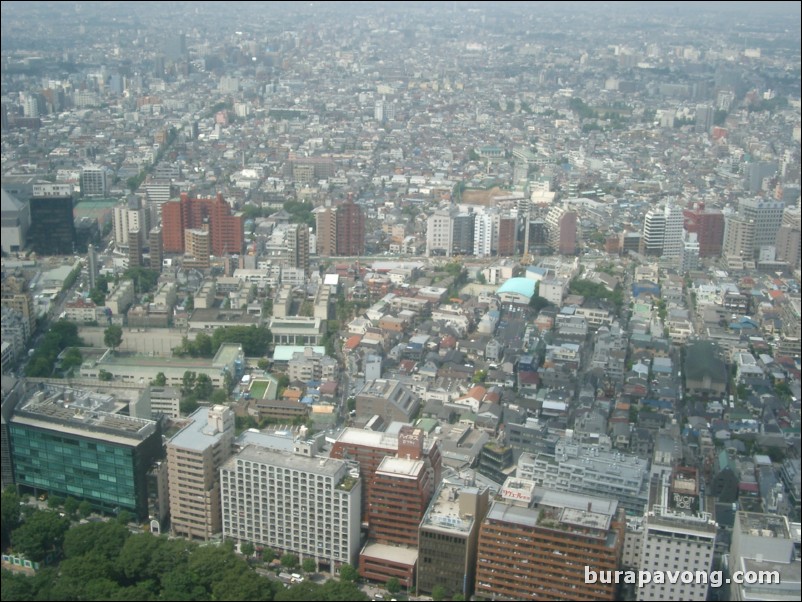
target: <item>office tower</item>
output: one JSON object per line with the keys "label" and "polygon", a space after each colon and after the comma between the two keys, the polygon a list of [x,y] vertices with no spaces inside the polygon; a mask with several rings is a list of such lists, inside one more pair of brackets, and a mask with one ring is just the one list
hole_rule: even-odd
{"label": "office tower", "polygon": [[68,255],[73,254],[77,241],[73,212],[73,200],[71,196],[55,196],[39,197],[35,196],[30,199],[30,216],[31,222],[28,232],[28,244],[37,253],[41,255]]}
{"label": "office tower", "polygon": [[430,595],[438,585],[444,587],[448,596],[459,593],[469,600],[473,592],[478,544],[479,527],[487,513],[490,501],[488,489],[465,485],[461,478],[458,482],[444,481],[433,497],[419,528],[418,555],[418,566],[416,579],[417,595]]}
{"label": "office tower", "polygon": [[427,256],[437,255],[451,257],[453,246],[453,225],[456,209],[449,208],[447,209],[438,209],[430,216],[427,219],[426,250]]}
{"label": "office tower", "polygon": [[142,267],[143,263],[142,258],[142,249],[140,231],[141,230],[138,229],[129,231],[128,242],[129,242],[128,249],[128,268],[135,268]]}
{"label": "office tower", "polygon": [[[457,255],[472,255],[475,251],[476,220],[480,218],[471,210],[467,213],[457,213],[453,218],[452,225],[453,229],[452,240],[452,254]],[[486,239],[489,246],[492,242],[492,237],[493,233],[492,228],[492,217],[482,213],[481,218],[489,228]]]}
{"label": "office tower", "polygon": [[232,410],[224,406],[200,407],[188,419],[189,423],[170,439],[167,445],[170,508],[172,531],[176,535],[205,540],[220,532],[222,527],[220,505],[219,469],[231,455],[234,432],[234,415]]}
{"label": "office tower", "polygon": [[30,222],[30,212],[29,205],[19,200],[13,195],[2,189],[1,194],[0,218],[2,227],[2,233],[0,237],[3,253],[17,253],[25,248],[27,234]]}
{"label": "office tower", "polygon": [[778,231],[782,223],[785,206],[782,201],[775,201],[758,198],[750,198],[739,201],[739,214],[746,219],[754,222],[754,250],[759,251],[762,247],[775,245]]}
{"label": "office tower", "polygon": [[188,55],[185,33],[178,33],[172,35],[164,40],[164,54],[167,59],[174,61],[187,57]]}
{"label": "office tower", "polygon": [[720,256],[724,235],[724,216],[722,212],[717,210],[706,210],[703,203],[697,203],[694,207],[683,210],[684,227],[687,232],[696,234],[699,245],[699,254],[700,258]]}
{"label": "office tower", "polygon": [[368,541],[359,556],[359,573],[364,578],[385,582],[395,576],[407,589],[413,585],[418,556],[417,551],[418,529],[439,480],[439,470],[431,464],[424,448],[424,435],[421,429],[405,427],[398,434],[398,455],[384,457],[374,472],[368,495]]}
{"label": "office tower", "polygon": [[[403,425],[399,434],[387,433],[350,427],[343,430],[333,445],[330,454],[332,458],[354,461],[359,464],[362,484],[362,500],[363,506],[361,514],[363,522],[367,524],[369,520],[369,512],[368,501],[371,495],[375,472],[385,457],[396,457],[399,452],[399,439],[402,433],[409,436],[423,437],[422,430]],[[439,482],[442,460],[439,446],[436,440],[424,439],[424,455],[426,463],[435,471],[435,481]]]}
{"label": "office tower", "polygon": [[792,269],[798,269],[800,266],[800,247],[802,244],[802,239],[800,236],[800,229],[786,225],[782,225],[778,231],[776,245],[776,256],[777,260],[785,263]]}
{"label": "office tower", "polygon": [[147,473],[154,462],[163,456],[161,428],[157,422],[117,413],[122,404],[112,396],[69,387],[47,385],[29,390],[16,406],[9,425],[16,485],[36,495],[44,491],[54,496],[70,496],[89,501],[95,509],[112,513],[127,510],[144,520],[148,515]]}
{"label": "office tower", "polygon": [[[493,251],[496,234],[494,230],[494,216],[483,211],[478,214],[460,214],[454,217],[453,224],[454,231],[453,240],[454,247],[453,252],[456,254],[472,254],[478,257],[487,257],[491,255]],[[473,248],[466,252],[464,245],[461,241],[464,237],[462,224],[466,222],[469,217],[473,223],[473,232],[471,233],[470,240]]]}
{"label": "office tower", "polygon": [[695,131],[698,133],[709,133],[713,125],[715,111],[712,106],[699,104],[696,108],[695,123]]}
{"label": "office tower", "polygon": [[[711,571],[716,537],[716,526],[710,514],[705,511],[706,499],[701,495],[702,489],[698,472],[692,468],[677,467],[672,471],[666,471],[653,475],[648,511],[644,517],[642,543],[638,569],[642,571],[648,571],[653,575],[658,571],[700,571],[707,574]],[[637,589],[637,600],[642,601],[669,600],[707,600],[708,584],[702,580],[694,580],[690,583],[662,584],[650,583]]]}
{"label": "office tower", "polygon": [[546,216],[545,221],[548,231],[548,235],[549,245],[555,253],[563,255],[576,255],[577,251],[578,235],[578,217],[576,212],[572,211],[568,211],[561,207],[552,207]]}
{"label": "office tower", "polygon": [[316,221],[316,248],[319,256],[330,256],[335,254],[336,244],[336,226],[334,210],[330,207],[319,207],[314,210]]}
{"label": "office tower", "polygon": [[[799,597],[800,583],[799,536],[799,527],[798,523],[792,528],[787,518],[779,515],[739,511],[735,515],[730,552],[727,562],[728,576],[740,570],[745,575],[758,575],[765,571],[777,571],[779,578],[777,583],[731,584],[730,599],[738,601],[757,600],[793,600]],[[796,542],[794,535],[796,530]]]}
{"label": "office tower", "polygon": [[23,114],[25,118],[38,118],[40,115],[38,98],[37,95],[26,95],[23,101]]}
{"label": "office tower", "polygon": [[344,203],[337,206],[335,210],[336,250],[336,255],[350,257],[362,255],[364,251],[365,231],[364,215],[360,207],[350,199]]}
{"label": "office tower", "polygon": [[744,167],[744,171],[745,177],[744,182],[744,186],[747,191],[753,194],[757,194],[767,189],[764,185],[767,179],[773,178],[777,173],[779,166],[777,161],[761,161],[747,163]]}
{"label": "office tower", "polygon": [[81,195],[85,197],[89,196],[102,197],[107,196],[108,190],[107,174],[105,167],[94,165],[82,167],[80,179]]}
{"label": "office tower", "polygon": [[331,458],[310,457],[297,440],[294,445],[295,451],[285,451],[249,444],[221,467],[221,494],[224,537],[271,548],[282,554],[288,553],[315,560],[319,568],[325,564],[332,572],[343,563],[356,564],[360,543],[361,484],[358,473],[350,468],[347,462]]}
{"label": "office tower", "polygon": [[380,100],[375,101],[374,108],[374,120],[381,122],[392,121],[395,119],[396,109],[394,102],[387,101],[384,97]]}
{"label": "office tower", "polygon": [[518,250],[518,217],[514,214],[500,216],[498,223],[498,256],[509,256],[517,254]]}
{"label": "office tower", "polygon": [[747,259],[753,259],[755,244],[755,225],[754,221],[737,214],[732,215],[727,215],[725,219],[725,225],[724,238],[722,248],[722,256],[727,257],[741,257]]}
{"label": "office tower", "polygon": [[153,227],[149,233],[149,244],[150,266],[151,269],[161,272],[163,264],[163,253],[162,230],[160,227]]}
{"label": "office tower", "polygon": [[595,574],[619,569],[624,536],[624,513],[616,500],[561,492],[538,488],[530,481],[508,478],[500,492],[502,499],[494,501],[480,528],[474,594],[485,599],[538,600],[615,600],[617,592],[615,583],[586,582],[586,571]]}
{"label": "office tower", "polygon": [[185,253],[185,243],[184,234],[186,230],[209,228],[211,252],[219,257],[229,254],[238,254],[242,252],[244,241],[244,221],[241,213],[233,213],[230,206],[224,200],[221,193],[214,198],[193,198],[183,192],[179,201],[170,201],[162,205],[163,250],[168,253]]}

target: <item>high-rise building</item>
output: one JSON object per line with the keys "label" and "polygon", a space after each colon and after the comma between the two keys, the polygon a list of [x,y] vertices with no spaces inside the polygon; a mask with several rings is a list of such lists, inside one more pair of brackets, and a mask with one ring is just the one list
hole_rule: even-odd
{"label": "high-rise building", "polygon": [[[668,470],[653,475],[648,509],[643,522],[642,543],[638,568],[653,575],[659,571],[699,571],[707,575],[712,567],[717,528],[706,508],[698,473],[695,469],[678,467],[672,471]],[[697,579],[688,584],[681,580],[674,584],[649,583],[637,589],[637,600],[642,601],[671,600],[707,600],[708,584],[706,580]]]}
{"label": "high-rise building", "polygon": [[494,502],[480,528],[475,583],[475,594],[485,599],[536,600],[616,600],[616,584],[610,580],[586,580],[586,574],[599,575],[603,572],[619,570],[624,536],[624,513],[616,500],[567,493],[538,488],[531,481],[508,479],[500,491],[501,499]]}
{"label": "high-rise building", "polygon": [[680,264],[680,273],[684,274],[699,268],[700,247],[696,233],[686,232],[683,241],[683,252]]}
{"label": "high-rise building", "polygon": [[698,133],[709,133],[713,125],[715,112],[712,106],[700,104],[696,106],[695,125],[695,131]]}
{"label": "high-rise building", "polygon": [[298,555],[303,559],[314,559],[319,567],[325,564],[332,572],[343,563],[356,564],[360,543],[361,485],[358,473],[343,460],[313,457],[309,450],[314,446],[296,440],[293,451],[284,451],[256,445],[248,445],[224,464],[220,470],[223,525],[223,536],[242,542],[247,541],[285,553]]}
{"label": "high-rise building", "polygon": [[724,216],[722,212],[717,210],[706,210],[703,204],[699,203],[693,208],[683,210],[684,227],[687,232],[696,234],[699,245],[699,254],[700,258],[720,256],[721,252],[724,234]]}
{"label": "high-rise building", "polygon": [[140,230],[138,228],[133,230],[129,231],[128,240],[129,243],[128,248],[128,267],[133,268],[142,267],[143,264],[142,259],[142,250]]}
{"label": "high-rise building", "polygon": [[374,119],[379,122],[392,121],[395,119],[396,108],[394,102],[388,101],[383,97],[381,100],[376,100],[374,104]]}
{"label": "high-rise building", "polygon": [[210,265],[211,246],[210,243],[210,234],[208,230],[202,229],[187,229],[184,236],[185,242],[185,265],[188,259],[196,269],[208,269]]}
{"label": "high-rise building", "polygon": [[171,523],[174,535],[208,540],[222,529],[219,472],[221,467],[231,455],[234,433],[234,415],[232,410],[224,406],[200,407],[188,419],[189,423],[170,439],[167,445],[167,453]]}
{"label": "high-rise building", "polygon": [[306,224],[292,224],[287,231],[286,239],[286,247],[289,251],[289,266],[301,269],[307,274],[309,270],[309,251],[310,247],[309,234],[309,230]]}
{"label": "high-rise building", "polygon": [[16,253],[25,249],[27,234],[30,222],[30,211],[29,206],[2,188],[1,195],[0,217],[2,226],[2,233],[0,237],[3,253]]}
{"label": "high-rise building", "polygon": [[801,229],[786,225],[782,225],[778,231],[776,243],[776,256],[777,260],[785,263],[792,269],[798,269],[800,266],[800,247],[802,244]]}
{"label": "high-rise building", "polygon": [[97,277],[99,273],[98,255],[94,245],[90,244],[87,250],[87,269],[89,280],[89,286],[90,290],[95,288]]}
{"label": "high-rise building", "polygon": [[[335,458],[354,461],[359,464],[363,490],[362,494],[363,508],[361,513],[363,522],[367,524],[370,516],[368,502],[371,496],[375,473],[385,457],[396,457],[399,452],[399,441],[402,432],[407,435],[422,436],[422,431],[408,426],[403,426],[398,434],[386,433],[349,427],[342,431],[333,445],[329,456]],[[432,467],[435,472],[435,481],[439,483],[439,479],[442,463],[440,448],[436,440],[424,438],[424,455],[427,465]]]}
{"label": "high-rise building", "polygon": [[499,256],[511,256],[517,254],[518,250],[518,220],[515,214],[505,215],[500,216],[498,224],[498,249],[497,251]]}
{"label": "high-rise building", "polygon": [[27,238],[29,246],[37,253],[41,255],[66,255],[73,254],[77,243],[77,239],[73,213],[73,200],[71,196],[55,196],[39,197],[35,196],[30,199],[30,225]]}
{"label": "high-rise building", "polygon": [[642,242],[642,249],[644,254],[651,255],[680,258],[683,251],[683,215],[679,207],[669,204],[665,206],[651,210],[645,215]]}
{"label": "high-rise building", "polygon": [[549,244],[554,252],[563,255],[574,255],[577,253],[578,233],[578,217],[576,211],[568,211],[561,207],[552,207],[546,216],[545,221],[548,231],[548,236]]}
{"label": "high-rise building", "polygon": [[144,233],[148,231],[149,215],[143,207],[141,198],[132,194],[127,197],[125,203],[115,206],[113,210],[113,223],[114,229],[115,245],[119,248],[126,249],[129,245],[129,233],[136,230],[140,232],[139,246],[145,246]]}
{"label": "high-rise building", "polygon": [[767,600],[793,600],[799,596],[800,582],[799,537],[799,526],[796,524],[796,542],[793,534],[794,530],[786,517],[777,515],[740,511],[736,513],[727,568],[730,576],[737,571],[741,571],[743,575],[759,575],[765,572],[776,572],[779,579],[772,583],[763,582],[738,584],[732,583],[730,591],[730,599],[738,601]]}
{"label": "high-rise building", "polygon": [[336,255],[336,225],[334,208],[329,207],[319,207],[314,210],[316,221],[316,247],[318,255],[323,256],[327,256]]}
{"label": "high-rise building", "polygon": [[424,449],[424,436],[422,430],[408,427],[399,431],[397,456],[384,457],[374,472],[368,500],[368,541],[360,553],[359,570],[361,577],[384,582],[395,577],[406,587],[413,587],[417,562],[418,529],[439,480],[439,471],[431,464]]}
{"label": "high-rise building", "polygon": [[365,219],[361,208],[350,199],[335,208],[336,256],[346,256],[350,257],[362,255],[364,251],[365,235]]}
{"label": "high-rise building", "polygon": [[740,257],[746,259],[753,259],[755,244],[755,225],[754,221],[738,214],[726,215],[725,222],[725,227],[723,244],[722,249],[722,255],[726,257]]}
{"label": "high-rise building", "polygon": [[163,264],[163,253],[162,230],[160,227],[153,227],[149,233],[149,244],[150,266],[151,269],[161,272]]}
{"label": "high-rise building", "polygon": [[169,253],[185,253],[184,231],[191,229],[209,229],[211,252],[217,256],[241,253],[244,245],[244,223],[242,213],[233,213],[230,206],[223,198],[221,193],[214,198],[193,198],[183,192],[179,201],[170,201],[162,205],[163,249]]}
{"label": "high-rise building", "polygon": [[37,495],[42,492],[89,501],[97,509],[107,512],[130,511],[142,520],[148,516],[147,473],[154,462],[163,456],[161,428],[157,422],[117,413],[122,404],[112,396],[69,387],[44,385],[31,390],[18,403],[10,420],[10,430],[15,480],[17,485]]}
{"label": "high-rise building", "polygon": [[[483,211],[478,214],[461,214],[454,217],[454,253],[461,254],[467,254],[471,253],[479,257],[487,257],[491,255],[493,251],[496,234],[494,230],[494,215]],[[467,253],[463,250],[458,237],[460,236],[461,224],[468,217],[473,218],[473,230],[471,237],[472,243],[472,249]]]}
{"label": "high-rise building", "polygon": [[426,250],[427,256],[437,255],[451,257],[453,246],[453,223],[456,209],[449,208],[447,209],[439,209],[427,218]]}
{"label": "high-rise building", "polygon": [[457,482],[444,481],[436,492],[420,525],[418,547],[417,594],[431,594],[438,585],[444,587],[449,597],[455,594],[462,594],[466,600],[471,599],[474,585],[479,528],[489,508],[489,489],[465,485],[461,479]]}
{"label": "high-rise building", "polygon": [[100,197],[105,197],[108,193],[108,186],[107,173],[104,167],[96,165],[90,165],[82,168],[80,180],[81,191],[81,195],[85,197],[89,196]]}
{"label": "high-rise building", "polygon": [[778,231],[782,223],[785,206],[783,202],[758,198],[742,199],[739,203],[739,212],[745,219],[754,221],[754,250],[758,251],[763,247],[775,245]]}

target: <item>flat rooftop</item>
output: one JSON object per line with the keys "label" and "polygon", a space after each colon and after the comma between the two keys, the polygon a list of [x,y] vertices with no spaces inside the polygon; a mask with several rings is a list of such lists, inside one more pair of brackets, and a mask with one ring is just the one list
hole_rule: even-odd
{"label": "flat rooftop", "polygon": [[376,474],[382,473],[398,477],[407,478],[417,478],[419,474],[423,471],[425,466],[423,461],[404,458],[388,457],[384,457],[376,471]]}
{"label": "flat rooftop", "polygon": [[273,449],[256,445],[248,445],[224,464],[224,468],[228,470],[235,470],[237,460],[243,460],[283,468],[293,469],[317,475],[326,476],[334,478],[338,476],[346,465],[345,461],[326,457],[317,457],[311,458],[288,451]]}
{"label": "flat rooftop", "polygon": [[362,549],[360,556],[365,556],[388,562],[409,566],[415,566],[418,556],[418,550],[414,548],[402,546],[395,546],[377,543],[369,541]]}
{"label": "flat rooftop", "polygon": [[178,448],[196,451],[202,451],[219,441],[223,434],[222,432],[216,432],[212,434],[204,432],[208,425],[208,415],[209,407],[200,407],[190,416],[191,422],[179,431],[168,443],[168,445]]}
{"label": "flat rooftop", "polygon": [[430,505],[422,521],[422,527],[432,527],[443,530],[465,534],[469,533],[475,521],[475,516],[467,514],[461,514],[459,498],[461,494],[479,494],[479,489],[475,487],[462,487],[450,484],[445,482],[438,492],[437,496]]}
{"label": "flat rooftop", "polygon": [[788,522],[783,516],[740,511],[738,517],[740,524],[741,532],[745,534],[762,537],[784,539],[791,539],[791,534],[789,528]]}
{"label": "flat rooftop", "polygon": [[349,427],[345,428],[337,439],[340,443],[388,450],[397,451],[398,447],[398,436],[381,432]]}
{"label": "flat rooftop", "polygon": [[100,394],[81,389],[57,386],[47,386],[33,392],[16,406],[12,422],[58,431],[84,437],[92,437],[126,445],[134,445],[151,435],[157,428],[155,421],[122,415],[117,413],[127,405],[108,394]]}

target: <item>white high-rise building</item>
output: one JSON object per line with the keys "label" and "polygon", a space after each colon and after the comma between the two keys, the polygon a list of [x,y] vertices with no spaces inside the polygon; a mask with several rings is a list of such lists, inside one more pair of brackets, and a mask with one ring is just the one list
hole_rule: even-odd
{"label": "white high-rise building", "polygon": [[140,244],[145,246],[144,233],[149,232],[149,214],[142,206],[141,199],[131,195],[126,204],[122,204],[114,207],[113,214],[115,245],[120,248],[127,248],[129,245],[129,236],[131,231],[138,231],[141,233]]}
{"label": "white high-rise building", "polygon": [[[665,571],[699,571],[709,575],[712,566],[717,529],[711,515],[702,508],[705,500],[700,494],[701,489],[697,470],[688,468],[676,468],[673,473],[668,471],[654,475],[651,489],[650,508],[643,521],[642,544],[638,568],[652,575]],[[637,601],[677,600],[706,601],[709,584],[705,580],[695,579],[688,583],[679,580],[675,583],[650,583],[637,589]]]}
{"label": "white high-rise building", "polygon": [[344,563],[356,564],[360,548],[361,504],[361,485],[358,470],[341,459],[313,457],[314,443],[295,440],[293,452],[248,445],[223,465],[220,472],[223,536],[241,542],[248,541],[287,553],[298,554],[302,559],[311,558],[333,571]]}
{"label": "white high-rise building", "polygon": [[696,233],[691,233],[685,232],[683,240],[683,252],[680,265],[680,273],[686,273],[690,271],[698,269],[699,265],[699,257],[700,247]]}
{"label": "white high-rise building", "polygon": [[453,241],[453,227],[454,211],[450,209],[437,209],[427,220],[427,232],[426,239],[427,243],[426,250],[427,256],[440,255],[451,256]]}
{"label": "white high-rise building", "polygon": [[644,253],[648,255],[654,255],[668,257],[681,257],[683,252],[683,229],[684,221],[682,211],[678,206],[669,204],[665,206],[650,210],[644,218],[643,241],[642,241]]}
{"label": "white high-rise building", "polygon": [[781,201],[775,201],[757,198],[743,199],[739,202],[739,212],[745,219],[754,221],[754,250],[758,252],[762,247],[775,245],[778,231],[782,223],[785,204]]}
{"label": "white high-rise building", "polygon": [[495,216],[491,214],[481,212],[476,214],[474,224],[474,244],[473,255],[480,257],[490,256],[493,252],[494,246],[494,240],[496,232]]}
{"label": "white high-rise building", "polygon": [[82,196],[88,196],[105,197],[108,192],[108,181],[106,169],[104,167],[96,165],[88,165],[82,169],[80,178],[81,192]]}

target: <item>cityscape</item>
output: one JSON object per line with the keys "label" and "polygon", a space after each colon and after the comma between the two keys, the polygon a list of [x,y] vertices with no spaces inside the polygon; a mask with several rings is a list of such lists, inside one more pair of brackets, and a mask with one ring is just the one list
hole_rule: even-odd
{"label": "cityscape", "polygon": [[0,5],[2,190],[2,599],[7,600],[798,600],[802,585],[801,340],[802,19],[798,2],[4,2]]}

